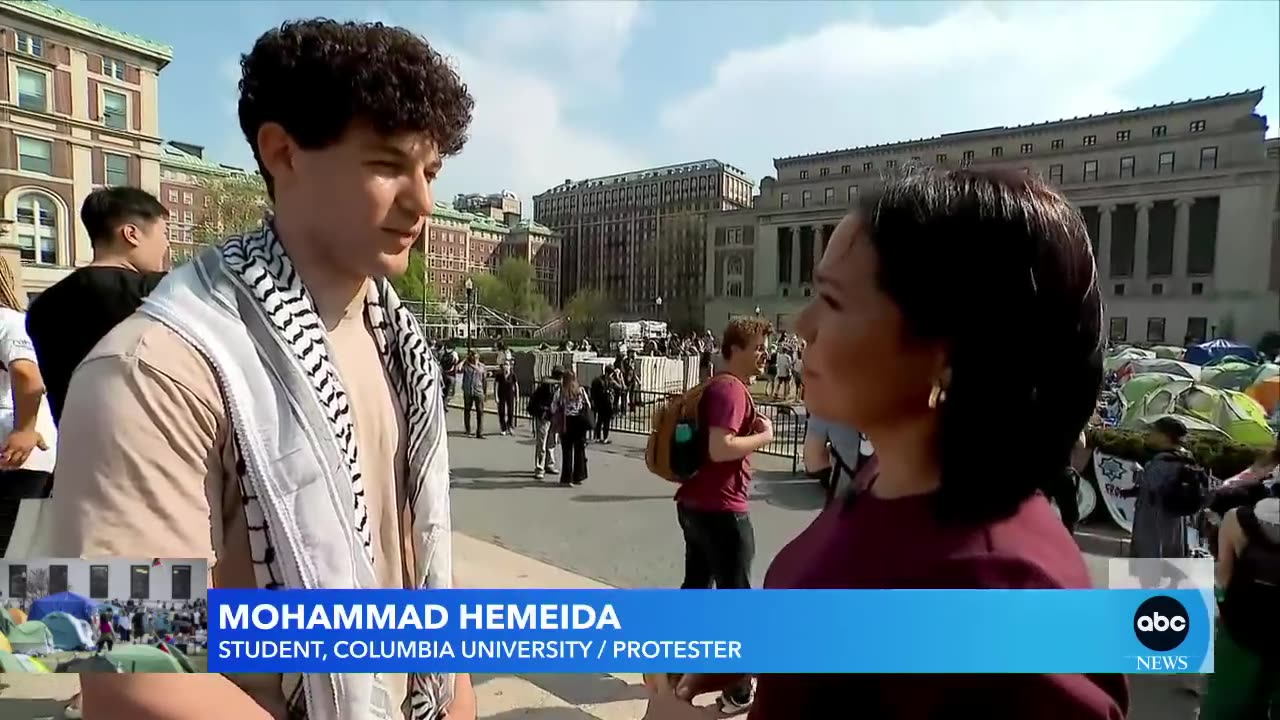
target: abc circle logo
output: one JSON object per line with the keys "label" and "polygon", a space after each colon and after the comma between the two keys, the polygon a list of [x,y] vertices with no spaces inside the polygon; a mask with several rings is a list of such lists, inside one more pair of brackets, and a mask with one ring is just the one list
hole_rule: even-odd
{"label": "abc circle logo", "polygon": [[1189,632],[1190,618],[1181,601],[1169,596],[1155,596],[1149,598],[1139,605],[1134,617],[1134,633],[1139,642],[1152,651],[1165,652],[1179,647],[1185,640]]}

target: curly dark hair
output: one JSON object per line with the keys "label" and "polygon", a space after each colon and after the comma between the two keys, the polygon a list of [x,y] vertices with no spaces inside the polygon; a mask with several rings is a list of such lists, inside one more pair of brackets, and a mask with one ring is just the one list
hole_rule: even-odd
{"label": "curly dark hair", "polygon": [[340,22],[321,18],[288,22],[261,35],[249,54],[242,55],[238,111],[241,128],[252,149],[271,195],[274,183],[264,167],[257,146],[257,132],[264,123],[277,122],[305,149],[320,149],[338,141],[355,119],[367,122],[379,133],[426,132],[433,138],[442,157],[458,153],[465,143],[474,103],[468,90],[448,61],[421,37],[405,29],[377,23]]}

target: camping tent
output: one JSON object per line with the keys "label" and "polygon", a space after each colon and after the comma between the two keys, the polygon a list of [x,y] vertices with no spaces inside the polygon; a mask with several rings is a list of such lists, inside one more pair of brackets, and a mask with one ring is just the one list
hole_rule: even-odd
{"label": "camping tent", "polygon": [[1268,415],[1274,412],[1280,403],[1280,377],[1270,377],[1254,384],[1244,392],[1260,404]]}
{"label": "camping tent", "polygon": [[29,619],[34,620],[40,620],[50,613],[61,612],[86,621],[90,621],[97,607],[98,603],[75,593],[67,592],[60,592],[37,600],[32,603]]}
{"label": "camping tent", "polygon": [[1254,363],[1258,358],[1256,351],[1250,346],[1220,338],[1196,345],[1188,349],[1184,357],[1185,362],[1203,365],[1227,356],[1234,356]]}
{"label": "camping tent", "polygon": [[184,672],[192,673],[197,672],[188,657],[173,644],[162,642],[159,647],[164,651],[173,656],[182,668]]}
{"label": "camping tent", "polygon": [[0,673],[24,673],[29,672],[24,664],[18,658],[18,656],[11,652],[0,650]]}
{"label": "camping tent", "polygon": [[29,621],[14,628],[7,636],[15,652],[34,655],[54,653],[55,649],[52,633],[42,621]]}
{"label": "camping tent", "polygon": [[89,649],[94,647],[93,635],[89,623],[64,612],[55,612],[47,615],[41,620],[49,629],[53,637],[55,647],[60,650],[74,650]]}
{"label": "camping tent", "polygon": [[1155,346],[1149,349],[1156,357],[1164,359],[1181,360],[1185,352],[1185,348],[1172,346]]}
{"label": "camping tent", "polygon": [[22,664],[27,673],[39,673],[46,674],[50,672],[47,666],[38,659],[24,654],[15,654],[14,656],[17,661]]}
{"label": "camping tent", "polygon": [[28,618],[27,614],[22,608],[8,607],[8,614],[14,624],[21,624],[27,622]]}
{"label": "camping tent", "polygon": [[185,672],[179,662],[171,655],[155,647],[146,645],[118,645],[115,649],[107,653],[107,658],[121,667],[124,672],[159,673],[180,673]]}
{"label": "camping tent", "polygon": [[1132,374],[1155,373],[1163,373],[1178,376],[1190,380],[1199,380],[1203,368],[1186,362],[1156,358],[1147,359],[1141,358],[1132,361],[1128,366]]}
{"label": "camping tent", "polygon": [[1274,437],[1267,423],[1266,413],[1258,402],[1243,393],[1215,388],[1186,381],[1177,381],[1155,388],[1139,400],[1128,405],[1121,421],[1121,427],[1138,428],[1145,427],[1160,417],[1170,415],[1176,416],[1193,431],[1215,428],[1238,442],[1261,448],[1274,447]]}
{"label": "camping tent", "polygon": [[1182,381],[1186,378],[1166,373],[1143,373],[1130,376],[1120,388],[1120,395],[1127,404],[1139,401],[1151,391],[1172,382]]}
{"label": "camping tent", "polygon": [[0,632],[0,651],[12,652],[12,647],[6,635]]}
{"label": "camping tent", "polygon": [[1229,361],[1204,367],[1200,381],[1218,388],[1242,391],[1256,383],[1262,373],[1265,366],[1239,361]]}
{"label": "camping tent", "polygon": [[4,612],[4,608],[0,608],[0,633],[7,635],[13,627],[20,623],[15,622],[8,612]]}

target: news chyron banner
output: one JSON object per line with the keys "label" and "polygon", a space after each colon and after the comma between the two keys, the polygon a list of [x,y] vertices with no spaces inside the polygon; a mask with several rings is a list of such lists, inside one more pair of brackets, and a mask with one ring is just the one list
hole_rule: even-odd
{"label": "news chyron banner", "polygon": [[257,591],[211,590],[208,670],[212,672],[295,672],[664,673],[1191,673],[1210,667],[1213,608],[1197,589],[1127,589],[1123,590],[752,590],[734,591],[640,590]]}

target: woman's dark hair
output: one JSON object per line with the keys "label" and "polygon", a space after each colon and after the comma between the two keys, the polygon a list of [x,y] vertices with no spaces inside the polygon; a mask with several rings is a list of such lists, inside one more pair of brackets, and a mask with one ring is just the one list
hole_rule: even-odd
{"label": "woman's dark hair", "polygon": [[270,194],[274,183],[262,164],[257,145],[257,132],[264,123],[278,122],[297,143],[307,149],[322,149],[338,141],[356,119],[368,123],[377,133],[427,132],[436,143],[441,156],[455,155],[464,145],[473,107],[472,97],[449,62],[421,37],[405,29],[376,23],[340,22],[321,18],[288,22],[263,34],[241,61],[239,116],[241,128],[252,149]]}
{"label": "woman's dark hair", "polygon": [[1081,214],[1060,194],[1036,176],[1018,172],[918,170],[888,181],[881,192],[863,197],[860,215],[878,256],[877,285],[902,311],[909,341],[940,342],[947,353],[950,377],[940,415],[937,451],[941,468],[941,487],[935,498],[941,519],[950,523],[980,523],[1011,516],[1026,498],[1059,482],[1081,431],[1094,410],[1103,379],[1102,305],[1090,240]]}

